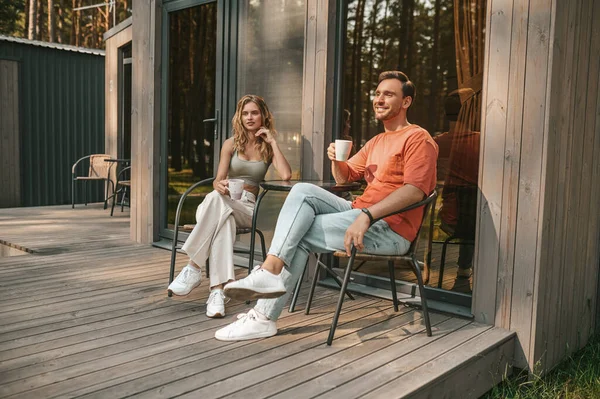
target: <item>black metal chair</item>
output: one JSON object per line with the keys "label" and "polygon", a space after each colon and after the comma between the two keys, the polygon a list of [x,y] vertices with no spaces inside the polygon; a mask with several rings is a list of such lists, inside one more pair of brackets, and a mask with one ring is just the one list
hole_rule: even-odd
{"label": "black metal chair", "polygon": [[[180,227],[179,224],[182,208],[185,200],[192,191],[197,188],[204,185],[211,185],[215,178],[213,177],[198,182],[189,187],[180,198],[175,217],[175,222],[174,235],[172,243],[172,249],[169,279],[169,285],[174,279],[174,274],[177,250],[182,249],[178,242],[178,236]],[[266,249],[264,235],[258,228],[254,232],[259,235],[261,242],[261,247],[263,259],[266,255]],[[252,228],[236,228],[236,235],[247,234],[252,234]],[[253,249],[252,247],[248,250],[236,250],[235,253],[249,254]],[[206,274],[209,275],[209,264],[207,259],[206,266]],[[250,264],[248,272],[250,273],[252,267]],[[169,291],[168,296],[173,296]]]}
{"label": "black metal chair", "polygon": [[[72,208],[74,208],[75,202],[75,182],[80,181],[84,181],[84,204],[87,205],[87,181],[101,181],[106,182],[106,192],[104,202],[104,209],[107,209],[107,202],[110,197],[108,193],[110,185],[114,196],[115,188],[114,182],[110,178],[112,163],[105,162],[106,158],[110,160],[111,156],[107,154],[93,154],[81,158],[72,165],[72,185],[71,190],[72,204]],[[88,158],[89,160],[89,166],[87,175],[78,175],[77,173],[78,165]]]}
{"label": "black metal chair", "polygon": [[[355,260],[387,260],[389,269],[392,297],[394,310],[398,312],[398,306],[399,302],[396,289],[395,277],[394,262],[399,261],[408,262],[411,266],[413,272],[417,278],[427,333],[428,337],[432,335],[431,327],[423,279],[416,255],[419,239],[420,227],[417,235],[406,254],[399,256],[374,255],[362,252],[357,254],[357,249],[353,246],[345,271],[338,302],[327,341],[327,345],[331,345],[333,340],[344,298],[347,291],[351,273],[353,269],[353,264]],[[437,193],[435,189],[426,199],[397,211],[373,220],[370,225],[384,218],[420,207],[424,207],[423,214],[423,218],[425,218],[429,207],[436,203]],[[318,261],[317,265],[318,267],[315,272],[307,301],[305,313],[309,313],[315,289],[318,279],[318,269],[326,267]],[[348,258],[346,251],[336,251],[333,255],[340,258]]]}
{"label": "black metal chair", "polygon": [[433,243],[442,244],[442,249],[439,272],[438,284],[438,288],[442,287],[446,258],[447,245],[452,245],[469,246],[474,247],[475,243],[476,220],[477,186],[465,186],[463,187],[452,187],[452,190],[455,191],[457,212],[456,219],[457,222],[455,226],[451,226],[452,230],[449,231],[442,226],[442,228],[449,236],[443,241],[433,241]]}
{"label": "black metal chair", "polygon": [[122,194],[120,203],[121,205],[121,212],[123,212],[126,197],[129,202],[128,192],[130,197],[130,190],[131,184],[130,175],[131,165],[122,169],[118,174],[116,180],[115,191],[112,203],[111,212],[110,216],[113,216],[114,209],[118,199],[119,194]]}

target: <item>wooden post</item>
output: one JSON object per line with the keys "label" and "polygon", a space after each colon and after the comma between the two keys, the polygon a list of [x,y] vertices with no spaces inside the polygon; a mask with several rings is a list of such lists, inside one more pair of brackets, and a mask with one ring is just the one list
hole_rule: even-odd
{"label": "wooden post", "polygon": [[132,143],[131,153],[132,161],[131,215],[130,228],[132,240],[142,243],[150,243],[158,239],[159,215],[160,128],[160,93],[162,0],[134,0],[132,20],[132,57],[133,61],[132,74]]}

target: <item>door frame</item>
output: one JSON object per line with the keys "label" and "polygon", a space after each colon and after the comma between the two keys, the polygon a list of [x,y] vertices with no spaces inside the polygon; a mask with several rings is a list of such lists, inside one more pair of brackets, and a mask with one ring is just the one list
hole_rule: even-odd
{"label": "door frame", "polygon": [[[162,48],[161,53],[162,61],[160,112],[161,112],[160,141],[161,145],[160,156],[159,223],[159,237],[173,239],[173,230],[168,229],[166,222],[168,182],[168,110],[169,92],[168,88],[169,80],[169,18],[171,13],[204,4],[217,3],[217,28],[215,94],[215,112],[220,116],[214,126],[216,130],[213,140],[214,146],[214,166],[216,171],[221,147],[228,136],[227,132],[228,122],[232,116],[235,109],[235,91],[237,39],[237,22],[237,3],[223,0],[175,0],[167,2],[163,5],[162,22]],[[187,233],[179,233],[182,240],[187,237]]]}

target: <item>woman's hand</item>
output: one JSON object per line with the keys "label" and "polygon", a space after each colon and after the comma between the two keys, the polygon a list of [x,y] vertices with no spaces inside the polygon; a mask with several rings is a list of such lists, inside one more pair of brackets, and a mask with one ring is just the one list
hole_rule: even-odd
{"label": "woman's hand", "polygon": [[228,180],[223,180],[217,181],[215,180],[213,184],[214,189],[220,194],[223,195],[227,195],[229,194],[228,185]]}
{"label": "woman's hand", "polygon": [[275,142],[275,139],[272,132],[268,129],[264,127],[262,127],[255,133],[255,137],[260,137],[268,144],[272,145],[273,142]]}

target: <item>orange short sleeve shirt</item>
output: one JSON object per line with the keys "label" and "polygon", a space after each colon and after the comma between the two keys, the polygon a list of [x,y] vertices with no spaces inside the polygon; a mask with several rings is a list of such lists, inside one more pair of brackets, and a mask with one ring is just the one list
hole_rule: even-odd
{"label": "orange short sleeve shirt", "polygon": [[[355,199],[352,208],[361,208],[368,207],[382,200],[395,190],[407,184],[411,184],[423,191],[424,195],[428,195],[434,190],[436,183],[436,167],[438,152],[438,147],[427,131],[416,125],[410,125],[398,131],[381,133],[369,140],[361,150],[348,161],[350,172],[349,180],[354,181],[364,178],[367,183],[367,187],[362,195]],[[415,239],[423,216],[423,208],[418,208],[407,212],[389,217],[384,220],[390,225],[392,230],[411,242]]]}

